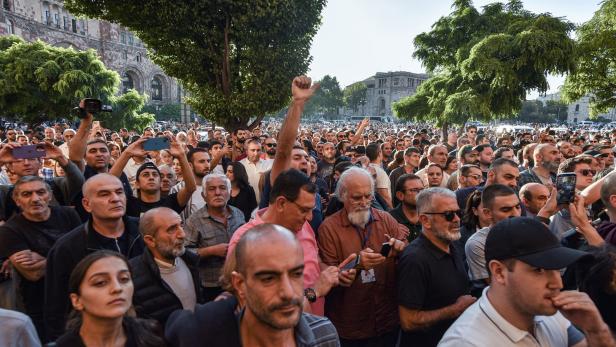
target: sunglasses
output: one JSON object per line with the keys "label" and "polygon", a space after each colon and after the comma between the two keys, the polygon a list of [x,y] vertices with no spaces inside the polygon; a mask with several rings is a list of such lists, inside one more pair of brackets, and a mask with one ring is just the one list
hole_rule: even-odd
{"label": "sunglasses", "polygon": [[590,176],[594,176],[596,174],[596,170],[583,169],[578,172],[580,173],[584,176],[589,176],[590,173]]}
{"label": "sunglasses", "polygon": [[424,214],[431,215],[443,215],[446,220],[450,222],[454,220],[457,215],[461,214],[461,210],[454,210],[454,211],[434,212],[424,212]]}
{"label": "sunglasses", "polygon": [[265,146],[270,147],[277,147],[277,144],[275,143],[268,143],[266,144],[265,145]]}

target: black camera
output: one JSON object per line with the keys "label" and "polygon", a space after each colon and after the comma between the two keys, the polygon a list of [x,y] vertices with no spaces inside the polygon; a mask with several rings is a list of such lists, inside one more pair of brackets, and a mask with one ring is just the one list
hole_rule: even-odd
{"label": "black camera", "polygon": [[88,113],[94,115],[100,112],[112,112],[112,107],[108,105],[103,105],[101,100],[92,98],[87,98],[83,100],[84,102],[84,108],[78,107],[74,109],[78,117],[82,119],[86,117]]}

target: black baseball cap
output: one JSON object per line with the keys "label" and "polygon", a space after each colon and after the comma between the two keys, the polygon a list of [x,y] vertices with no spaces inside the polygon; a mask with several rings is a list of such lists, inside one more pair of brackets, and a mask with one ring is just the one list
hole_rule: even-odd
{"label": "black baseball cap", "polygon": [[150,162],[147,162],[143,164],[138,168],[135,178],[138,179],[142,171],[146,170],[147,169],[151,169],[157,171],[160,175],[160,172],[158,168],[154,163]]}
{"label": "black baseball cap", "polygon": [[486,265],[492,260],[518,259],[534,267],[550,270],[558,270],[567,267],[581,258],[591,254],[562,246],[557,237],[542,223],[536,219],[525,217],[512,217],[499,222],[491,228],[486,239],[485,250]]}

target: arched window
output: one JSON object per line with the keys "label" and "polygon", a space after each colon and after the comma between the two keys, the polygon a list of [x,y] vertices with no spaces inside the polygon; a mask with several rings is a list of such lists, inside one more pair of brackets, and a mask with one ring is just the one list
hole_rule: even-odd
{"label": "arched window", "polygon": [[136,62],[141,62],[142,60],[142,58],[141,53],[137,53],[135,58]]}
{"label": "arched window", "polygon": [[151,96],[152,100],[157,100],[162,101],[162,83],[158,77],[154,77],[151,82]]}
{"label": "arched window", "polygon": [[7,11],[11,11],[11,5],[10,0],[4,0],[2,1],[3,5],[3,9]]}
{"label": "arched window", "polygon": [[125,93],[129,90],[131,89],[135,89],[133,77],[128,73],[124,73],[122,80],[122,89],[123,93]]}
{"label": "arched window", "polygon": [[15,33],[15,26],[13,21],[9,20],[8,21],[8,34],[10,35],[14,35]]}

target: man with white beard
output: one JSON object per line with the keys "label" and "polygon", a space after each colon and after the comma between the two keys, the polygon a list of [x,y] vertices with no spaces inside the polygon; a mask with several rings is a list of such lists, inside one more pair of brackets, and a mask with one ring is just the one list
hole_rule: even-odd
{"label": "man with white beard", "polygon": [[[349,257],[353,255],[359,256],[358,272],[340,274],[339,287],[335,288],[325,297],[325,315],[333,322],[338,331],[342,346],[394,346],[398,335],[398,320],[395,290],[395,275],[396,255],[405,248],[408,230],[386,212],[370,207],[374,194],[374,182],[371,175],[364,169],[353,167],[344,172],[339,179],[336,192],[337,198],[343,203],[344,208],[325,219],[319,229],[319,252],[323,263],[332,266],[339,266]],[[385,242],[391,249],[385,256],[380,253]]]}
{"label": "man with white beard", "polygon": [[448,328],[465,309],[477,300],[469,295],[470,283],[465,269],[461,250],[452,243],[461,237],[460,228],[459,207],[454,193],[446,188],[434,187],[422,190],[416,197],[419,219],[422,225],[422,232],[402,253],[397,267],[398,281],[398,297],[400,325],[402,329],[399,346],[435,346]]}

